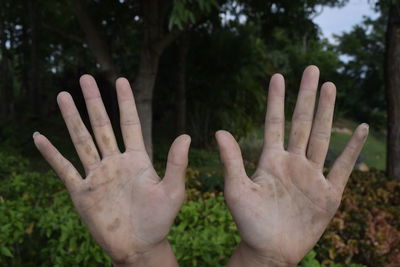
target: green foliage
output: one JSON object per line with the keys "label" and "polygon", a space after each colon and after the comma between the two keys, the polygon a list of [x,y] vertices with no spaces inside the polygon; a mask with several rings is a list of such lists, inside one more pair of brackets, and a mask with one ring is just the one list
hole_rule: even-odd
{"label": "green foliage", "polygon": [[1,180],[13,173],[20,172],[24,170],[28,167],[28,162],[25,158],[7,153],[0,152],[0,180]]}
{"label": "green foliage", "polygon": [[364,18],[364,21],[360,24],[355,25],[351,31],[335,37],[340,44],[335,48],[340,54],[345,55],[347,62],[342,63],[341,72],[342,77],[337,80],[338,92],[338,107],[342,110],[342,114],[350,117],[359,121],[367,122],[375,127],[381,129],[386,127],[386,109],[384,71],[384,67],[385,33],[387,21],[387,14],[382,12],[381,16],[374,20],[370,18]]}
{"label": "green foliage", "polygon": [[[62,184],[52,173],[40,173],[28,171],[30,167],[26,159],[6,153],[0,153],[0,172],[2,181],[0,188],[0,265],[25,266],[68,266],[73,265],[92,266],[110,264],[109,260],[91,238],[85,227],[80,221]],[[303,266],[318,266],[315,259],[327,266],[336,266],[332,262],[349,265],[351,261],[371,266],[370,263],[377,263],[383,266],[387,264],[398,264],[400,238],[399,211],[400,200],[396,192],[400,191],[399,182],[389,181],[381,172],[361,173],[355,172],[352,177],[346,190],[341,208],[333,220],[331,225],[315,249],[317,257],[311,252],[303,261]],[[188,171],[187,181],[189,201],[183,206],[169,237],[179,259],[184,266],[223,266],[238,241],[237,233],[224,203],[221,193],[223,182],[221,168],[216,151],[194,149],[190,155],[192,167]],[[256,139],[261,136],[260,131],[254,134]]]}
{"label": "green foliage", "polygon": [[170,16],[168,28],[171,29],[175,26],[182,30],[187,24],[192,24],[196,22],[196,18],[200,17],[199,16],[199,12],[202,16],[209,14],[213,8],[218,8],[219,6],[217,0],[174,0],[173,4],[173,8]]}
{"label": "green foliage", "polygon": [[177,218],[176,225],[172,228],[169,239],[176,253],[177,258],[181,266],[225,266],[230,256],[240,240],[237,231],[237,229],[225,204],[222,196],[198,201],[189,201],[183,206]]}
{"label": "green foliage", "polygon": [[331,262],[328,264],[327,265],[325,264],[320,263],[316,258],[317,254],[315,251],[316,250],[312,250],[304,257],[302,261],[299,265],[299,267],[361,267],[364,265],[350,263],[348,264],[339,264]]}
{"label": "green foliage", "polygon": [[62,183],[51,173],[43,174],[32,172],[22,172],[12,174],[2,181],[0,188],[0,223],[1,227],[0,234],[0,252],[5,256],[0,258],[0,265],[7,266],[72,266],[76,265],[95,266],[104,263],[110,265],[109,259],[92,239],[85,226],[79,219],[77,214]]}
{"label": "green foliage", "polygon": [[238,24],[232,29],[224,26],[216,27],[211,30],[207,28],[200,28],[193,37],[193,44],[189,54],[188,71],[188,88],[192,88],[187,92],[188,122],[188,133],[192,136],[195,143],[201,145],[210,144],[216,130],[225,129],[230,130],[239,136],[244,135],[254,124],[262,120],[265,109],[266,91],[264,84],[266,77],[264,62],[265,58],[265,44],[256,36],[257,28],[252,25],[244,25]]}

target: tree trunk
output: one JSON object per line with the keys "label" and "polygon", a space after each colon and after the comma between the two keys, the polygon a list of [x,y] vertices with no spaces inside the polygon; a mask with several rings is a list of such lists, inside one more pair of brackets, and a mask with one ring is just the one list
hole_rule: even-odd
{"label": "tree trunk", "polygon": [[141,54],[139,69],[134,83],[133,90],[135,94],[135,100],[141,124],[142,132],[145,144],[146,150],[150,158],[152,159],[153,152],[152,145],[152,106],[154,86],[158,70],[159,62],[159,54],[154,52],[145,44],[142,49]]}
{"label": "tree trunk", "polygon": [[146,150],[150,158],[153,159],[152,138],[152,106],[154,87],[158,70],[160,57],[168,45],[177,38],[181,31],[177,30],[165,33],[165,22],[168,8],[171,4],[171,1],[159,0],[142,0],[141,4],[143,16],[143,35],[139,69],[134,84],[133,89],[135,93],[135,98],[142,129]]}
{"label": "tree trunk", "polygon": [[91,50],[97,61],[100,65],[100,67],[104,73],[107,80],[113,86],[118,75],[117,69],[113,62],[111,54],[106,41],[96,26],[89,14],[83,0],[70,0],[72,8],[85,35],[85,39],[87,44]]}
{"label": "tree trunk", "polygon": [[[112,59],[112,54],[108,47],[106,39],[104,37],[98,29],[95,23],[92,19],[86,6],[84,0],[70,0],[72,8],[85,35],[85,39],[88,46],[92,52],[102,71],[111,88],[115,88],[115,82],[118,77],[118,70],[114,63]],[[110,107],[108,110],[110,119],[114,128],[117,124],[118,120],[117,111],[117,105],[116,94],[115,90],[106,92],[109,97],[110,103]]]}
{"label": "tree trunk", "polygon": [[386,39],[386,55],[385,74],[387,98],[388,120],[387,159],[387,172],[389,177],[400,180],[400,12],[399,14],[400,5],[392,5],[390,8]]}
{"label": "tree trunk", "polygon": [[187,56],[189,48],[189,33],[185,33],[181,38],[178,43],[177,59],[176,64],[177,64],[176,71],[176,85],[177,89],[176,94],[177,92],[176,105],[176,130],[178,135],[186,132],[186,70]]}
{"label": "tree trunk", "polygon": [[[6,35],[4,17],[3,12],[0,12],[1,17],[0,18],[1,19],[0,24],[0,125],[4,122],[7,117],[7,108],[6,89],[7,89],[6,82],[8,78],[7,71],[8,67],[7,69],[6,50],[5,44],[6,42]],[[2,5],[1,8],[5,8]]]}
{"label": "tree trunk", "polygon": [[[143,23],[143,34],[142,45],[139,68],[133,87],[138,113],[141,121],[142,131],[147,152],[152,160],[153,149],[152,151],[152,111],[153,91],[158,69],[160,56],[168,45],[177,38],[181,31],[180,29],[165,33],[165,27],[166,17],[169,9],[173,1],[159,0],[142,0],[141,3]],[[113,63],[111,54],[102,36],[95,26],[95,24],[90,17],[84,5],[83,0],[70,0],[74,11],[85,34],[86,41],[89,47],[95,56],[110,83],[113,84],[117,76],[117,69]]]}
{"label": "tree trunk", "polygon": [[37,44],[38,46],[37,29],[37,12],[35,2],[34,4],[32,0],[28,2],[29,17],[30,31],[30,53],[29,76],[28,74],[29,80],[28,84],[29,86],[29,95],[32,102],[33,107],[32,109],[35,115],[40,115],[41,111],[41,101],[38,81],[39,81],[40,66],[38,58],[38,49]]}

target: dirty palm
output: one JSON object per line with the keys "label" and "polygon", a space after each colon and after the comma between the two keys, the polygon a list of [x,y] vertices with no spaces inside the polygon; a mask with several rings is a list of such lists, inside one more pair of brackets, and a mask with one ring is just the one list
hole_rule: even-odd
{"label": "dirty palm", "polygon": [[[314,66],[308,66],[304,72],[293,117],[288,146],[284,149],[284,78],[278,74],[272,76],[269,89],[263,151],[255,174],[251,178],[246,175],[239,146],[231,134],[225,131],[217,131],[216,137],[225,171],[225,199],[241,235],[241,242],[228,263],[232,266],[296,265],[317,242],[339,205],[346,182],[368,134],[368,125],[360,125],[326,177],[322,173],[324,163],[329,144],[336,91],[334,84],[329,82],[322,85],[315,117],[314,108],[318,88],[319,70]],[[82,177],[71,163],[60,154],[44,135],[35,132],[34,141],[39,150],[65,184],[78,212],[95,239],[116,264],[127,265],[141,262],[145,267],[161,263],[176,267],[177,262],[166,238],[185,196],[184,176],[188,161],[189,136],[181,135],[172,144],[169,152],[166,171],[163,180],[158,176],[145,150],[140,123],[129,82],[122,77],[115,81],[120,112],[121,130],[125,147],[124,153],[119,150],[111,125],[95,81],[90,75],[83,75],[80,80],[95,139],[91,137],[80,116],[71,96],[64,91],[59,94],[57,100],[74,145],[85,170],[86,178]]]}

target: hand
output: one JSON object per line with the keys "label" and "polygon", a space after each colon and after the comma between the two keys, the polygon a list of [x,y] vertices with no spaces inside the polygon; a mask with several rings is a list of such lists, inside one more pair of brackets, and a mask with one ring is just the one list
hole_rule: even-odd
{"label": "hand", "polygon": [[293,116],[288,148],[284,150],[284,80],[282,75],[276,74],[271,78],[269,90],[263,149],[259,164],[251,179],[246,175],[239,146],[232,136],[228,132],[222,131],[217,132],[216,136],[225,170],[225,195],[227,204],[237,225],[242,240],[230,261],[230,266],[295,266],[318,241],[339,206],[345,185],[368,134],[368,126],[363,124],[358,127],[347,146],[334,164],[326,178],[323,174],[323,167],[329,144],[336,91],[334,84],[329,82],[322,85],[318,108],[313,122],[314,107],[318,85],[319,71],[316,66],[309,66],[303,74],[297,102]]}
{"label": "hand", "polygon": [[38,133],[34,133],[34,142],[41,153],[65,184],[76,208],[94,238],[111,257],[115,265],[128,266],[133,263],[137,266],[177,266],[176,260],[166,238],[185,196],[184,176],[188,161],[188,151],[190,143],[190,136],[182,135],[175,140],[170,149],[165,177],[161,180],[155,171],[145,149],[139,120],[129,82],[122,77],[116,81],[117,94],[120,112],[121,129],[125,146],[125,153],[120,152],[107,114],[95,81],[90,75],[83,75],[80,80],[82,89],[99,153],[91,136],[83,123],[71,96],[65,92],[61,92],[57,98],[58,103],[76,150],[86,172],[86,179],[82,178],[75,168],[62,156],[46,137]]}

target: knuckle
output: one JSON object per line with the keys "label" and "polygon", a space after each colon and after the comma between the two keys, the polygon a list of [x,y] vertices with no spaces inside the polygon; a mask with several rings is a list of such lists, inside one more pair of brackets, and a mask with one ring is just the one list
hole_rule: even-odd
{"label": "knuckle", "polygon": [[270,124],[281,124],[285,121],[284,120],[281,116],[271,116],[266,118],[266,122]]}
{"label": "knuckle", "polygon": [[312,137],[318,140],[325,141],[325,142],[329,142],[330,138],[330,133],[325,131],[313,131],[312,133]]}
{"label": "knuckle", "polygon": [[90,135],[86,134],[85,135],[81,135],[76,137],[74,141],[74,144],[79,146],[89,143],[92,139],[92,137]]}
{"label": "knuckle", "polygon": [[125,119],[121,120],[121,125],[124,126],[140,126],[140,122],[138,120],[130,119]]}
{"label": "knuckle", "polygon": [[310,116],[310,114],[302,112],[300,113],[295,113],[293,117],[293,121],[296,122],[304,122],[309,123],[307,122],[312,122],[312,116]]}
{"label": "knuckle", "polygon": [[98,128],[110,125],[110,120],[108,118],[104,117],[99,117],[101,118],[95,118],[97,119],[93,120],[92,125],[93,127]]}

